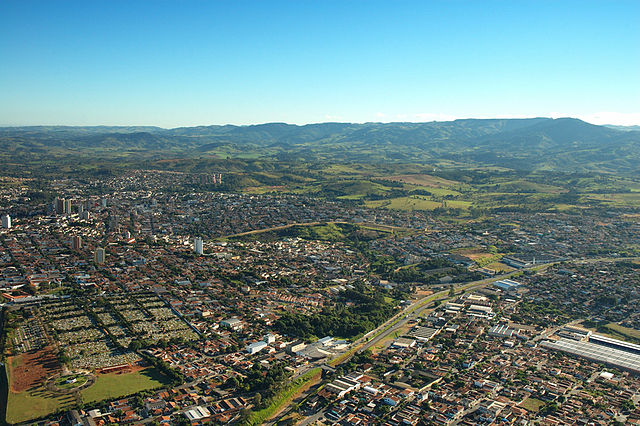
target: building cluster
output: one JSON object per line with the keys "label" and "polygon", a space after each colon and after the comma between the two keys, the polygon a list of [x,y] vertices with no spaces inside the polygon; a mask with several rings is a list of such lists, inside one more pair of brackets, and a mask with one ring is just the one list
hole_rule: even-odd
{"label": "building cluster", "polygon": [[[123,395],[67,413],[68,421],[95,424],[160,422],[165,424],[239,421],[260,404],[261,391],[247,382],[285,367],[288,382],[322,367],[322,383],[304,396],[299,409],[317,422],[348,424],[546,424],[639,421],[638,347],[621,339],[633,340],[640,328],[638,264],[622,256],[640,245],[640,225],[613,215],[597,218],[586,215],[501,213],[480,221],[448,224],[426,213],[368,209],[352,202],[323,200],[309,196],[196,191],[200,185],[222,185],[222,175],[138,171],[115,177],[82,183],[71,180],[52,181],[57,198],[31,202],[26,180],[0,192],[5,205],[0,233],[0,292],[4,306],[11,314],[11,333],[5,356],[41,353],[59,360],[69,369],[95,375],[136,371],[153,366],[175,373],[182,383],[132,395]],[[362,285],[396,306],[394,313],[437,291],[437,299],[394,323],[394,332],[351,354],[353,342],[339,336],[319,335],[307,340],[279,331],[276,325],[286,315],[316,315],[338,307],[353,308],[360,301],[344,296]],[[357,233],[323,235],[286,233],[293,224],[324,226],[328,222],[362,225]],[[471,288],[450,286],[461,281],[499,274],[506,270],[518,274]],[[404,270],[433,262],[432,270],[403,275]],[[191,185],[192,191],[175,191],[176,185]],[[433,283],[421,279],[432,273],[438,274]],[[344,362],[328,364],[343,354]]]}

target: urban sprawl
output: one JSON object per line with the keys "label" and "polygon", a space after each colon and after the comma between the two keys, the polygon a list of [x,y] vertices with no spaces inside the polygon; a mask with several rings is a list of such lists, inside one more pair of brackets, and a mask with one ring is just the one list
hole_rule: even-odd
{"label": "urban sprawl", "polygon": [[428,212],[373,209],[344,200],[328,200],[304,195],[176,191],[176,185],[192,182],[214,186],[223,182],[226,176],[136,170],[114,178],[52,181],[53,199],[35,198],[28,179],[5,178],[0,194],[3,210],[0,238],[0,291],[2,298],[2,349],[7,422],[48,425],[173,424],[425,425],[526,424],[640,424],[640,262],[634,257],[640,244],[640,223],[614,211],[598,215],[585,214],[501,212],[478,220],[446,221]]}

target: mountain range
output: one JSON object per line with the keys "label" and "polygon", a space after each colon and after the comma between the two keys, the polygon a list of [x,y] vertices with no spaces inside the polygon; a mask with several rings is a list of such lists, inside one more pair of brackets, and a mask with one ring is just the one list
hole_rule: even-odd
{"label": "mountain range", "polygon": [[389,162],[494,166],[524,170],[599,171],[640,173],[640,130],[593,125],[574,118],[531,118],[527,119],[466,119],[444,122],[412,123],[323,123],[298,126],[284,123],[271,123],[245,126],[219,125],[165,129],[157,127],[119,127],[103,126],[81,127],[56,126],[0,127],[0,147],[4,156],[15,161],[26,156],[51,156],[86,155],[102,157],[133,156],[138,155],[157,159],[180,157],[247,158],[271,160],[382,163]]}

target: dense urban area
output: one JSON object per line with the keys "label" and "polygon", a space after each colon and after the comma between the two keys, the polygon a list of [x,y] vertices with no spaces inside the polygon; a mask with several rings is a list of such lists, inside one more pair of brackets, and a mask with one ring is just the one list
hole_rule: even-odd
{"label": "dense urban area", "polygon": [[[600,208],[470,210],[442,185],[448,181],[418,175],[430,190],[395,196],[422,206],[390,205],[372,195],[364,203],[347,196],[317,196],[307,191],[228,190],[228,174],[133,170],[120,173],[54,179],[43,189],[37,178],[4,177],[0,186],[0,276],[3,380],[1,410],[9,424],[72,425],[144,424],[455,425],[496,424],[640,424],[640,216],[636,209],[611,205]],[[398,192],[412,180],[406,176],[383,180]]]}

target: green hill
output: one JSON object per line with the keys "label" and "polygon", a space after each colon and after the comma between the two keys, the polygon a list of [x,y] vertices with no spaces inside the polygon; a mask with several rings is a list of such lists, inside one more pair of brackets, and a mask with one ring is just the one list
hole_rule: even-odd
{"label": "green hill", "polygon": [[81,155],[110,157],[126,155],[159,158],[236,158],[293,161],[352,163],[427,163],[431,164],[497,166],[520,170],[593,171],[640,173],[640,131],[593,125],[573,118],[533,118],[529,119],[472,119],[424,123],[324,123],[299,126],[282,123],[271,123],[247,126],[205,126],[169,129],[153,127],[81,127],[49,126],[0,128],[0,147],[6,160],[14,161],[31,156]]}

